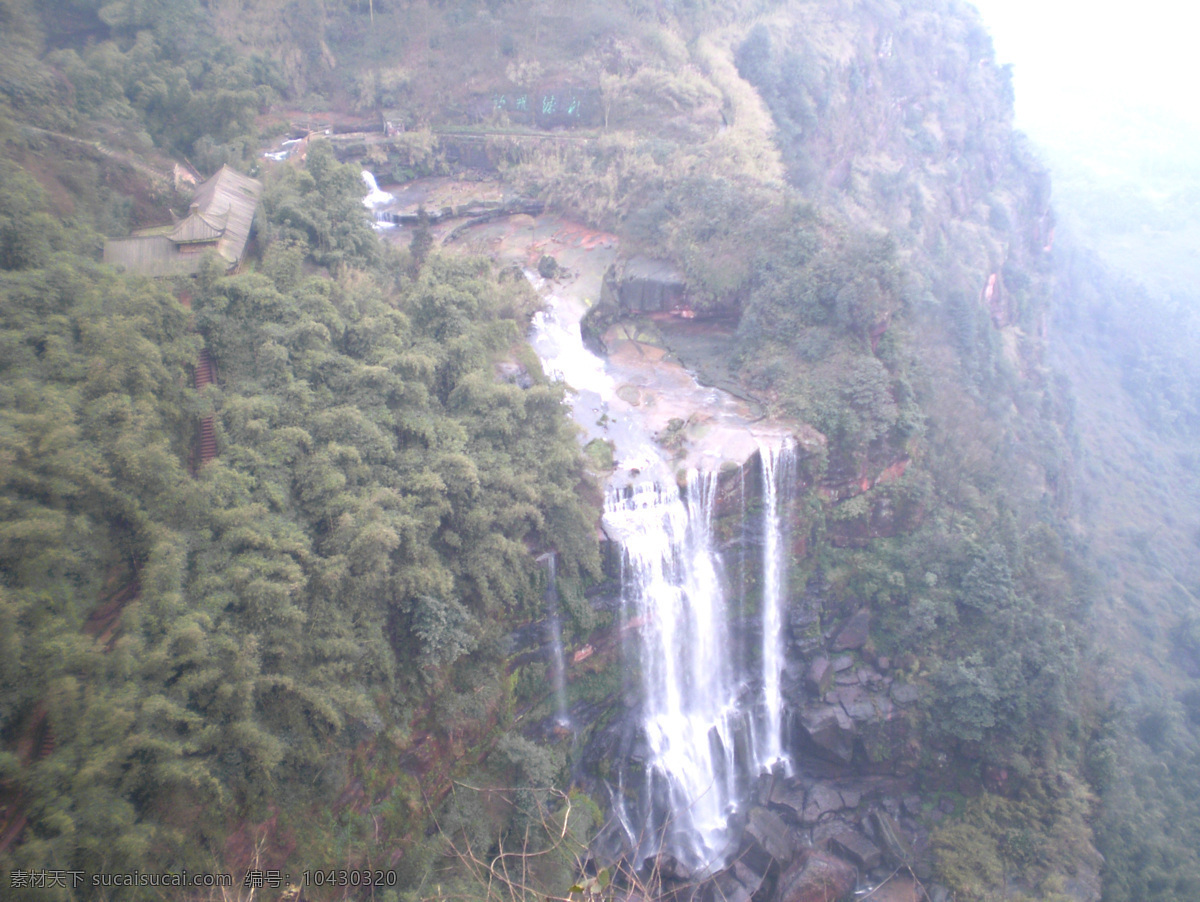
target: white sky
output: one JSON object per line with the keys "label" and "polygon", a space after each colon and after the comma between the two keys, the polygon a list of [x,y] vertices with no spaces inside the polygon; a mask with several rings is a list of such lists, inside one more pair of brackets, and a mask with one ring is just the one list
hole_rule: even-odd
{"label": "white sky", "polygon": [[1200,76],[1200,5],[1178,0],[1087,0],[967,0],[975,4],[993,38],[997,63],[1013,65],[1016,127],[1025,132],[1050,169],[1060,223],[1116,267],[1151,290],[1200,303]]}
{"label": "white sky", "polygon": [[1013,64],[1017,125],[1039,143],[1055,146],[1104,142],[1119,129],[1122,144],[1132,140],[1150,154],[1158,141],[1178,142],[1182,135],[1163,132],[1200,130],[1200,105],[1197,101],[1197,65],[1200,60],[1200,6],[1178,0],[1144,0],[1118,3],[1107,0],[973,0],[994,40],[997,62]]}

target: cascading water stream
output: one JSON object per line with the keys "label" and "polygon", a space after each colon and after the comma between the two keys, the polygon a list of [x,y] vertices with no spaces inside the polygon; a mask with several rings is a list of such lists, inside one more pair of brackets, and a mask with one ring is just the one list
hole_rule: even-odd
{"label": "cascading water stream", "polygon": [[[739,521],[742,525],[740,541],[738,543],[737,596],[737,613],[739,618],[744,618],[747,613],[748,542],[745,528],[747,511],[746,474],[744,463],[738,465],[738,483]],[[740,672],[746,667],[746,651],[744,643],[738,643],[735,652],[735,665]]]}
{"label": "cascading water stream", "polygon": [[[731,853],[729,819],[748,796],[752,779],[786,758],[782,733],[783,610],[786,602],[786,532],[781,522],[787,507],[787,481],[793,478],[793,446],[775,437],[758,441],[762,467],[764,537],[761,671],[751,672],[736,626],[745,610],[744,584],[731,596],[713,532],[718,480],[715,466],[689,472],[685,489],[678,488],[670,465],[637,411],[616,412],[618,389],[604,362],[582,346],[577,320],[563,300],[552,295],[545,311],[535,315],[532,340],[547,372],[570,384],[569,402],[586,436],[613,442],[620,467],[610,480],[604,516],[605,533],[621,547],[623,628],[632,672],[640,674],[640,732],[646,744],[640,800],[635,804],[621,791],[613,807],[641,859],[667,850],[697,875],[723,867]],[[633,789],[636,782],[618,761],[618,786]],[[741,585],[750,563],[743,544],[737,577]],[[740,495],[745,520],[744,472]],[[729,599],[740,604],[737,611],[729,611]]]}
{"label": "cascading water stream", "polygon": [[374,226],[377,230],[390,228],[394,227],[394,222],[389,218],[384,217],[380,209],[394,202],[396,196],[379,188],[375,176],[369,170],[363,169],[361,175],[368,192],[363,199],[364,206],[371,210],[375,219]]}
{"label": "cascading water stream", "polygon": [[787,587],[786,511],[789,488],[793,481],[794,445],[786,440],[777,446],[760,443],[763,504],[762,676],[765,723],[762,754],[758,764],[768,767],[779,761],[787,762],[782,742],[783,611],[786,603]]}
{"label": "cascading water stream", "polygon": [[566,684],[566,670],[563,650],[561,620],[558,603],[558,594],[556,570],[557,558],[552,551],[540,557],[539,562],[545,567],[547,574],[547,586],[545,597],[547,608],[547,625],[552,656],[551,681],[555,699],[556,722],[559,727],[570,727],[570,719],[567,705]]}
{"label": "cascading water stream", "polygon": [[704,867],[720,860],[729,815],[740,796],[738,781],[744,770],[736,759],[738,733],[746,721],[738,701],[739,689],[730,665],[729,626],[718,557],[713,549],[711,531],[716,475],[691,473],[685,497],[671,484],[644,483],[609,492],[604,525],[624,549],[623,600],[627,622],[636,621],[643,692],[643,727],[650,754],[647,797],[667,800],[666,811],[649,811],[643,836],[635,838],[647,853],[664,844],[690,866]]}

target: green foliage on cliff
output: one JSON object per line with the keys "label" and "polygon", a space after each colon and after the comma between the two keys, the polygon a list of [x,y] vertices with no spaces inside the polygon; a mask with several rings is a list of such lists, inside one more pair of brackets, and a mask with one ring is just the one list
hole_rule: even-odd
{"label": "green foliage on cliff", "polygon": [[232,44],[220,39],[201,5],[190,0],[180,3],[32,3],[25,0],[7,0],[3,13],[9,22],[0,39],[0,90],[23,123],[74,136],[93,131],[136,153],[156,149],[189,158],[208,173],[225,163],[247,165],[253,158],[257,144],[256,116],[266,111],[285,86],[278,65],[263,55],[238,55]]}
{"label": "green foliage on cliff", "polygon": [[63,248],[65,237],[60,223],[45,210],[44,192],[39,184],[11,160],[0,158],[0,270],[20,270],[44,266],[49,262],[54,252]]}
{"label": "green foliage on cliff", "polygon": [[271,225],[272,239],[306,249],[310,262],[333,269],[343,265],[369,266],[378,261],[381,253],[380,243],[371,228],[362,208],[363,185],[360,168],[351,164],[338,164],[327,142],[313,142],[304,169],[285,168],[271,183],[263,198],[263,210]]}
{"label": "green foliage on cliff", "polygon": [[1058,261],[1059,315],[1065,340],[1060,359],[1078,387],[1078,414],[1085,447],[1105,463],[1102,469],[1090,465],[1081,472],[1081,492],[1091,522],[1091,543],[1103,594],[1095,624],[1103,643],[1121,649],[1117,655],[1102,657],[1101,685],[1109,690],[1087,746],[1087,773],[1100,794],[1096,824],[1098,844],[1106,859],[1104,897],[1115,900],[1187,898],[1195,894],[1200,866],[1191,838],[1200,822],[1197,788],[1197,676],[1200,672],[1195,613],[1196,561],[1194,427],[1188,396],[1197,374],[1187,345],[1188,311],[1147,292],[1105,270],[1093,255],[1066,248]]}
{"label": "green foliage on cliff", "polygon": [[1091,802],[1087,789],[1064,772],[1057,779],[1035,782],[1010,798],[985,792],[968,802],[961,817],[955,817],[937,829],[931,838],[939,878],[963,902],[982,902],[1010,898],[1063,902],[1074,897],[1065,874],[1073,874],[1081,885],[1095,878],[1102,860],[1090,845],[1090,831],[1087,823]]}
{"label": "green foliage on cliff", "polygon": [[[9,827],[25,818],[24,832],[0,856],[3,870],[51,867],[110,873],[159,866],[196,872],[247,866],[246,850],[225,843],[240,822],[281,847],[291,843],[311,867],[367,860],[362,818],[386,824],[392,843],[410,843],[426,804],[415,780],[380,793],[371,813],[336,800],[354,773],[373,781],[375,759],[400,774],[395,758],[414,743],[479,745],[508,717],[502,643],[507,623],[533,616],[542,604],[541,577],[530,550],[554,548],[564,580],[597,574],[593,513],[580,496],[584,465],[562,407],[562,390],[539,378],[527,390],[498,380],[495,364],[519,351],[533,299],[523,280],[498,277],[486,262],[430,257],[414,279],[399,275],[403,260],[384,256],[367,223],[358,174],[316,145],[308,172],[288,172],[269,185],[262,270],[227,278],[208,268],[191,287],[191,315],[164,284],[112,273],[76,251],[95,247],[94,234],[79,222],[57,225],[41,189],[9,158],[0,159],[6,177],[0,207],[4,250],[0,275],[0,623],[4,626],[0,728],[7,748],[2,786]],[[200,467],[193,458],[197,418],[214,419],[218,457]],[[188,386],[202,342],[218,364],[219,383],[197,392]],[[337,277],[310,274],[304,259],[336,269]]]}
{"label": "green foliage on cliff", "polygon": [[1094,343],[1094,351],[1118,365],[1122,385],[1133,400],[1145,425],[1161,434],[1193,439],[1200,433],[1200,372],[1195,365],[1195,337],[1200,326],[1193,302],[1185,296],[1169,297],[1156,295],[1106,269],[1095,256],[1081,252],[1067,253],[1060,269],[1060,289],[1064,304],[1064,320]]}
{"label": "green foliage on cliff", "polygon": [[[1185,696],[1138,717],[1138,699],[1121,702],[1136,740],[1095,729],[1079,696],[1093,674],[1082,629],[1098,590],[1077,530],[1063,520],[1074,504],[1071,406],[1042,359],[1049,294],[1049,183],[1009,128],[1009,87],[975,18],[951,1],[835,7],[814,2],[332,4],[138,2],[0,2],[0,465],[0,725],[4,803],[30,817],[24,840],[5,852],[4,866],[130,867],[157,857],[203,869],[238,856],[224,846],[236,823],[278,821],[314,866],[367,855],[379,827],[402,847],[406,889],[417,890],[446,847],[417,833],[430,806],[450,835],[479,844],[557,813],[532,786],[561,778],[562,761],[508,729],[513,698],[536,694],[537,668],[502,674],[505,624],[533,614],[542,586],[529,551],[555,548],[564,579],[595,575],[597,560],[578,451],[562,416],[560,391],[538,379],[526,390],[496,379],[495,362],[518,354],[531,297],[482,263],[382,250],[362,212],[359,175],[314,141],[305,169],[283,169],[266,187],[258,267],[228,280],[208,271],[193,292],[193,324],[163,286],[115,276],[92,263],[99,232],[121,233],[139,214],[122,195],[130,177],[87,142],[103,138],[108,153],[185,155],[203,170],[254,159],[259,118],[280,96],[308,111],[348,105],[409,124],[467,124],[513,134],[504,180],[683,268],[693,308],[737,321],[726,365],[773,415],[816,428],[826,440],[813,462],[809,557],[797,569],[826,578],[825,626],[866,604],[874,614],[872,642],[926,689],[921,755],[950,755],[957,780],[1008,768],[1008,799],[983,796],[935,839],[947,882],[982,899],[1012,873],[1045,875],[1067,861],[1031,861],[1030,841],[1079,855],[1087,837],[1055,833],[1061,823],[1083,831],[1085,792],[1045,788],[1079,758],[1105,792],[1101,825],[1113,900],[1188,894],[1197,868],[1187,840],[1194,729]],[[1133,336],[1119,369],[1144,418],[1167,435],[1194,435],[1197,403],[1187,311],[1160,304],[1166,317],[1133,316],[1080,266],[1069,280],[1103,340]],[[564,136],[524,140],[535,121],[496,99],[575,93],[589,106]],[[489,786],[530,786],[499,806],[487,795],[426,804],[421,789],[448,785],[442,758]],[[213,415],[219,456],[191,477],[187,469],[196,418]],[[197,393],[186,386],[202,338],[220,365],[221,383]],[[581,626],[593,616],[575,585],[563,600]],[[412,158],[432,157],[430,132],[410,137]],[[362,785],[365,801],[338,798],[346,785]],[[1172,653],[1195,655],[1184,630]]]}
{"label": "green foliage on cliff", "polygon": [[1155,686],[1142,679],[1127,687],[1103,719],[1089,747],[1088,762],[1094,784],[1101,793],[1097,830],[1099,846],[1106,856],[1105,899],[1127,902],[1137,899],[1162,900],[1188,898],[1200,890],[1200,857],[1191,838],[1197,822],[1195,803],[1200,782],[1200,755],[1196,754],[1200,720],[1197,716],[1195,680],[1179,700],[1168,698]]}

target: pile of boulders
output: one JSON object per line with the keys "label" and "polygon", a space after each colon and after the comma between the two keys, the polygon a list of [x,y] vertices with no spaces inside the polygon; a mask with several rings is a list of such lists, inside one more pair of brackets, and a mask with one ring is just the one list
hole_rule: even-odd
{"label": "pile of boulders", "polygon": [[851,899],[859,888],[870,887],[872,899],[887,902],[919,902],[939,896],[938,887],[925,887],[917,875],[928,876],[925,865],[919,862],[912,828],[901,823],[909,817],[895,817],[878,801],[866,803],[861,788],[779,775],[765,775],[756,792],[757,803],[740,816],[741,838],[731,862],[717,873],[704,878],[690,872],[666,852],[648,864],[655,885],[661,886],[663,895],[689,902],[835,902]]}

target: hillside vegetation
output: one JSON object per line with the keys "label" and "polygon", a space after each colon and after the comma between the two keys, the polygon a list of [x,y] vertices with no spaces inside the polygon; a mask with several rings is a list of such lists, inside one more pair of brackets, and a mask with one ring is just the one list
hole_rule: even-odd
{"label": "hillside vegetation", "polygon": [[[1126,675],[1088,641],[1095,607],[1113,574],[1088,542],[1075,485],[1080,446],[1070,397],[1045,360],[1053,280],[1048,178],[1011,130],[1011,91],[975,13],[959,2],[456,2],[0,1],[0,790],[0,869],[86,869],[396,868],[387,899],[476,893],[463,850],[534,849],[542,827],[585,841],[602,818],[591,799],[550,795],[568,784],[568,751],[529,730],[545,692],[545,669],[511,659],[510,633],[540,616],[546,578],[535,557],[554,550],[570,638],[582,639],[609,617],[583,602],[602,574],[595,540],[598,499],[562,407],[563,388],[546,380],[523,337],[537,301],[521,275],[480,260],[381,245],[366,219],[359,172],[314,140],[304,167],[264,168],[257,151],[293,120],[389,120],[407,131],[369,162],[384,179],[453,171],[438,136],[485,132],[501,151],[498,179],[685,271],[692,308],[729,329],[719,367],[777,417],[822,432],[805,555],[792,562],[792,586],[820,586],[822,629],[868,608],[873,654],[887,656],[925,694],[911,745],[882,751],[948,814],[933,832],[933,876],[963,899],[1087,898],[1094,837],[1107,857],[1106,899],[1190,898],[1200,873],[1179,826],[1193,822],[1195,687],[1136,716],[1137,748],[1122,733],[1129,709],[1107,689]],[[254,259],[233,277],[212,266],[179,285],[116,274],[96,262],[102,240],[187,207],[164,177],[181,157],[206,174],[229,162],[267,181]],[[1196,392],[1177,339],[1144,324],[1120,372],[1148,421],[1191,436]],[[577,862],[546,854],[534,869],[536,893],[569,895]],[[201,468],[191,459],[197,419],[214,416],[219,455]],[[617,675],[599,670],[573,691],[617,705]],[[219,384],[195,391],[191,373],[203,345],[219,363]],[[1180,656],[1198,655],[1192,602],[1180,603]],[[1117,301],[1092,309],[1126,323]],[[158,898],[134,887],[112,898]]]}

